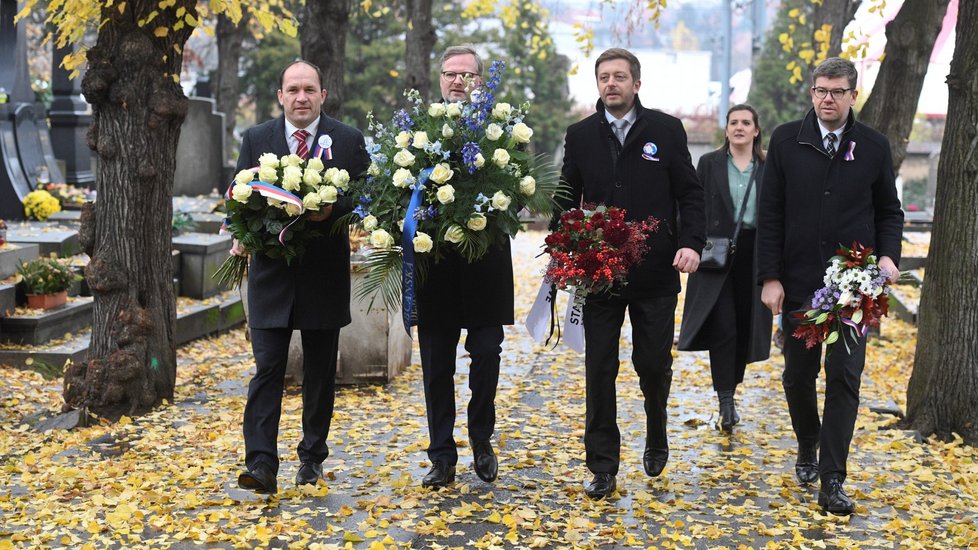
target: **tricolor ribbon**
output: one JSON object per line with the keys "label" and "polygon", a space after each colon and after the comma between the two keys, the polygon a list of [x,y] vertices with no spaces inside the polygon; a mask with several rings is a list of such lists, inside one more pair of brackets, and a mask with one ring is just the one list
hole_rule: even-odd
{"label": "tricolor ribbon", "polygon": [[850,141],[846,152],[844,156],[844,161],[854,161],[854,150],[857,144],[853,141]]}
{"label": "tricolor ribbon", "polygon": [[[284,237],[285,233],[299,218],[306,209],[301,198],[279,187],[265,182],[257,181],[253,181],[248,183],[253,189],[258,191],[260,195],[294,205],[299,208],[299,215],[283,228],[279,235],[278,241],[284,246]],[[226,199],[232,199],[232,192],[234,183],[228,187],[226,194]],[[256,173],[260,170],[257,167],[249,169]]]}
{"label": "tricolor ribbon", "polygon": [[857,323],[848,318],[841,318],[841,322],[846,325],[854,329],[856,333],[863,337],[867,335],[869,330],[869,326]]}
{"label": "tricolor ribbon", "polygon": [[414,216],[416,210],[420,207],[424,189],[433,168],[429,167],[419,173],[404,219],[402,234],[402,316],[405,329],[409,336],[411,335],[411,327],[416,323],[417,318],[414,306],[415,292],[415,267],[413,239],[417,230],[417,221]]}
{"label": "tricolor ribbon", "polygon": [[312,158],[319,158],[322,160],[333,160],[333,155],[331,147],[332,143],[331,137],[327,134],[323,134],[317,138],[316,146],[313,151]]}

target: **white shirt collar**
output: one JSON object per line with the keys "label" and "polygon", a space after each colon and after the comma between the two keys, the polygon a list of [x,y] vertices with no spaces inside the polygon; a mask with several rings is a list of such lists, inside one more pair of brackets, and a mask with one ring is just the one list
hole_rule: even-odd
{"label": "white shirt collar", "polygon": [[823,142],[824,143],[827,135],[830,133],[834,133],[836,136],[836,142],[841,144],[841,139],[844,127],[844,126],[837,129],[833,131],[826,129],[819,119],[818,124]]}
{"label": "white shirt collar", "polygon": [[626,132],[633,126],[635,121],[637,117],[637,112],[634,104],[633,107],[620,119],[617,118],[613,115],[607,110],[605,110],[605,114],[607,121],[612,125],[616,120],[625,120],[629,122],[629,126],[626,128]]}
{"label": "white shirt collar", "polygon": [[[294,140],[293,135],[299,128],[292,124],[286,116],[285,121],[285,129],[287,140]],[[315,139],[318,129],[321,116],[315,119],[312,123],[303,129],[309,133],[311,138]]]}

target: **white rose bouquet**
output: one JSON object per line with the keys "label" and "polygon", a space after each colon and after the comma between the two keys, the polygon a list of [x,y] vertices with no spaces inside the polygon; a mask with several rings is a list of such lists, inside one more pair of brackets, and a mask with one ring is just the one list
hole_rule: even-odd
{"label": "white rose bouquet", "polygon": [[359,295],[366,296],[381,291],[389,307],[400,301],[403,249],[410,245],[419,276],[423,276],[426,264],[453,250],[471,262],[483,256],[491,245],[514,236],[522,227],[520,212],[524,210],[549,218],[555,205],[554,195],[559,192],[559,174],[552,162],[543,155],[532,157],[525,148],[532,141],[533,129],[524,122],[530,104],[518,106],[494,102],[504,64],[493,62],[487,82],[472,93],[472,103],[424,103],[417,91],[406,91],[411,109],[397,111],[388,125],[377,121],[369,114],[369,130],[374,136],[374,144],[368,147],[372,162],[364,179],[351,182],[349,194],[358,198],[352,220],[368,233],[373,250],[368,259],[369,273]]}
{"label": "white rose bouquet", "polygon": [[[308,240],[321,235],[319,231],[307,227],[304,213],[320,209],[335,202],[340,195],[345,194],[350,182],[348,171],[334,168],[326,170],[321,159],[316,157],[306,160],[294,154],[278,157],[270,152],[259,157],[259,166],[241,171],[236,175],[225,197],[227,212],[224,229],[242,244],[250,254],[263,254],[272,258],[283,258],[288,263],[304,254]],[[247,258],[239,256],[230,256],[214,275],[226,286],[234,288],[240,285],[247,268]]]}

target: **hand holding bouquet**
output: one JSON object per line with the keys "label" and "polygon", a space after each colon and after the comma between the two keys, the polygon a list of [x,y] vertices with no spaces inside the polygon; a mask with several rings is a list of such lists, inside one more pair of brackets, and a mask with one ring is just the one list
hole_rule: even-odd
{"label": "hand holding bouquet", "polygon": [[[225,228],[249,254],[263,254],[272,258],[282,258],[289,262],[302,257],[309,239],[320,236],[318,231],[306,227],[306,211],[318,212],[322,207],[333,204],[348,186],[350,178],[348,171],[334,168],[325,171],[321,159],[315,157],[305,160],[293,153],[280,158],[270,152],[259,157],[259,167],[239,171],[227,193],[227,217]],[[247,257],[230,255],[215,275],[225,285],[233,288],[240,285],[247,268]]]}
{"label": "hand holding bouquet", "polygon": [[625,284],[630,268],[641,261],[648,250],[646,239],[649,234],[657,230],[659,221],[653,218],[641,221],[625,221],[626,210],[615,207],[598,206],[589,208],[568,210],[562,214],[558,228],[545,239],[545,251],[551,258],[544,277],[559,288],[577,294],[593,294],[608,291],[617,283]]}

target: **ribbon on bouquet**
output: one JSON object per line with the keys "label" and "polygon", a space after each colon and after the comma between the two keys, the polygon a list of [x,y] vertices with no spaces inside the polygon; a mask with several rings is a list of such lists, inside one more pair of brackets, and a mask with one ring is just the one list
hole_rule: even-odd
{"label": "ribbon on bouquet", "polygon": [[[556,321],[556,287],[544,279],[524,324],[529,334],[536,342],[542,345],[548,345],[556,327],[557,337],[555,344],[560,340],[561,333],[559,325]],[[585,346],[583,320],[583,309],[585,298],[574,293],[568,302],[564,318],[564,340],[566,345],[575,351],[584,352]]]}
{"label": "ribbon on bouquet", "polygon": [[870,327],[868,325],[864,325],[860,323],[857,323],[848,318],[840,318],[841,322],[845,325],[850,327],[854,329],[856,333],[863,337],[867,335]]}
{"label": "ribbon on bouquet", "polygon": [[402,232],[402,318],[407,335],[411,336],[411,326],[416,325],[417,317],[414,306],[415,296],[415,265],[413,240],[417,230],[417,221],[414,216],[415,212],[421,204],[424,188],[433,169],[433,167],[423,169],[419,174],[405,215]]}
{"label": "ribbon on bouquet", "polygon": [[[281,188],[265,182],[257,181],[247,183],[261,195],[267,198],[272,198],[287,203],[292,204],[298,207],[300,216],[306,209],[301,198]],[[299,216],[297,216],[280,231],[278,240],[284,246],[284,237],[285,233],[295,222],[299,220]],[[234,184],[228,186],[226,197],[229,201],[232,197],[232,191]],[[257,173],[260,168],[256,167],[249,169]]]}

